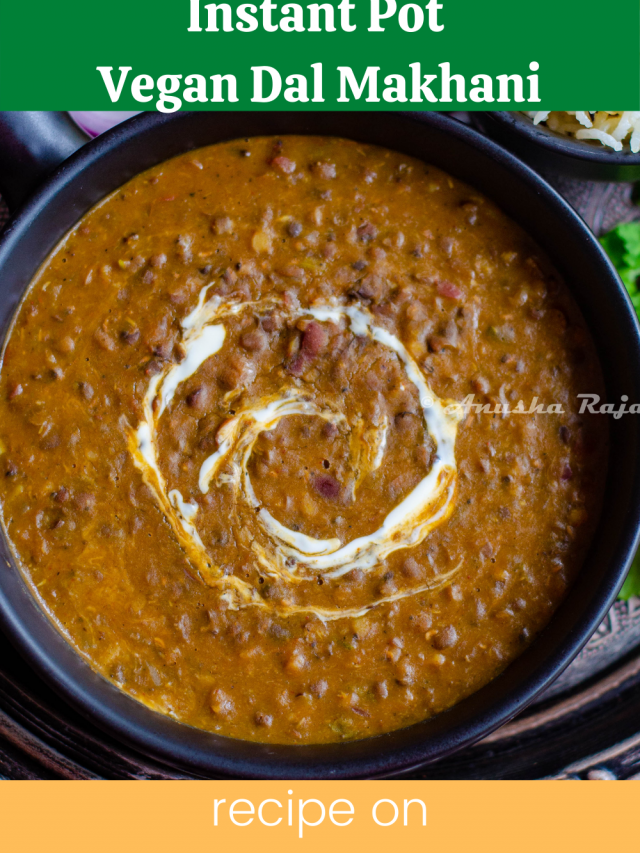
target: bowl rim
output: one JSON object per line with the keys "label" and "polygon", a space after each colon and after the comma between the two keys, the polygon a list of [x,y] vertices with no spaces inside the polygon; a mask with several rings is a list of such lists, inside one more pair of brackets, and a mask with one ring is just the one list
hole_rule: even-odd
{"label": "bowl rim", "polygon": [[535,125],[532,119],[522,111],[515,110],[511,111],[486,111],[486,115],[495,121],[507,127],[513,132],[541,147],[553,152],[579,160],[594,163],[612,165],[640,166],[640,153],[634,153],[629,149],[618,152],[606,146],[592,142],[575,139],[561,134],[542,124]]}
{"label": "bowl rim", "polygon": [[[539,643],[541,663],[522,678],[521,684],[494,703],[490,693],[498,691],[504,673],[451,709],[427,721],[375,737],[329,745],[279,746],[227,738],[187,726],[140,703],[96,673],[44,613],[12,556],[9,538],[2,532],[3,545],[8,546],[7,572],[0,573],[0,626],[45,681],[90,720],[121,741],[172,766],[202,774],[212,773],[249,778],[291,779],[296,778],[380,778],[402,771],[407,771],[471,743],[511,719],[548,686],[584,646],[615,599],[640,540],[640,470],[635,471],[634,494],[639,498],[630,508],[612,562],[614,570],[591,592],[572,630],[547,653]],[[545,180],[499,145],[452,118],[436,113],[393,113],[436,128],[498,160],[547,202],[554,215],[589,244],[618,311],[625,318],[625,336],[633,337],[632,348],[640,355],[640,331],[630,300],[610,262],[581,218]],[[140,133],[161,123],[170,126],[181,114],[166,116],[144,112],[88,143],[60,166],[40,187],[11,222],[0,240],[0,269],[28,229],[33,218],[44,213],[62,187],[82,180],[83,172],[113,148],[132,145]],[[488,696],[483,712],[464,715],[468,701],[481,695]],[[504,671],[518,671],[518,665],[536,647],[537,641]],[[417,747],[413,741],[416,730],[425,731]],[[462,715],[461,721],[448,731],[447,722]],[[552,624],[567,603],[567,598],[551,619]],[[47,642],[36,636],[37,630],[46,635]],[[30,619],[38,620],[34,631]]]}

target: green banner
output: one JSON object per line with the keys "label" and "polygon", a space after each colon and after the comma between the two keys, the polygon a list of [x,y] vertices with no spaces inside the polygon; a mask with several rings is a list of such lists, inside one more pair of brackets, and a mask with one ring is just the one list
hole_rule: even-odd
{"label": "green banner", "polygon": [[542,0],[527,4],[505,0],[430,0],[427,4],[387,0],[336,0],[323,3],[235,2],[207,4],[207,0],[114,0],[104,4],[87,4],[85,0],[4,2],[0,22],[0,109],[123,109],[128,110],[295,109],[425,109],[640,109],[640,5],[638,0],[615,0],[606,4],[592,0]]}

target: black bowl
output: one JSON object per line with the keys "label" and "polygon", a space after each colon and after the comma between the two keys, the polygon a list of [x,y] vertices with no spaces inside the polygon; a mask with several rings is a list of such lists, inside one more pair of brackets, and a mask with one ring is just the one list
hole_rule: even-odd
{"label": "black bowl", "polygon": [[[29,663],[65,698],[99,726],[140,751],[197,774],[277,778],[381,777],[405,770],[446,755],[486,735],[519,712],[568,665],[596,629],[615,598],[637,546],[640,511],[640,418],[629,416],[611,423],[611,452],[603,514],[582,572],[545,630],[499,677],[452,709],[428,721],[375,738],[322,746],[277,746],[248,743],[196,730],[146,708],[94,672],[64,639],[38,605],[15,562],[5,537],[0,542],[3,566],[0,572],[0,624]],[[341,136],[393,148],[434,163],[489,196],[545,249],[569,284],[591,330],[599,351],[609,400],[619,400],[622,394],[640,403],[640,336],[632,306],[615,272],[595,238],[572,209],[541,178],[507,152],[469,128],[440,114],[364,113],[201,113],[147,114],[136,117],[81,148],[56,170],[15,217],[0,243],[0,322],[5,330],[21,296],[46,254],[89,207],[140,171],[188,149],[224,140],[262,134],[319,134]],[[5,137],[15,138],[24,117],[5,123]]]}
{"label": "black bowl", "polygon": [[627,148],[619,153],[596,142],[583,141],[562,135],[542,124],[534,125],[532,119],[520,112],[474,112],[469,113],[475,126],[538,170],[574,178],[597,181],[630,181],[640,179],[640,153],[634,154]]}

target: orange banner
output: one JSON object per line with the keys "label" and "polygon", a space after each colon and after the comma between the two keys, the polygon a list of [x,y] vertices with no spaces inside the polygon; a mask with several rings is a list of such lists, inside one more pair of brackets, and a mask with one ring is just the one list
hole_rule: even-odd
{"label": "orange banner", "polygon": [[345,853],[411,844],[413,849],[467,853],[557,853],[599,851],[636,843],[639,832],[635,819],[640,788],[632,783],[613,785],[602,782],[417,781],[335,782],[178,781],[44,782],[0,782],[0,849],[9,853],[88,853],[179,853],[183,851],[258,850],[262,853],[297,851]]}

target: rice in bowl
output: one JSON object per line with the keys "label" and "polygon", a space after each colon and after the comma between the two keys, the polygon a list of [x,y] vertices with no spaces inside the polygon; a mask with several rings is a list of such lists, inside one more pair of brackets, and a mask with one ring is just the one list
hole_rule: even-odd
{"label": "rice in bowl", "polygon": [[596,112],[542,111],[525,111],[525,115],[532,119],[535,125],[543,123],[551,130],[582,140],[594,140],[617,151],[622,151],[626,142],[633,153],[640,153],[640,111],[600,111]]}

